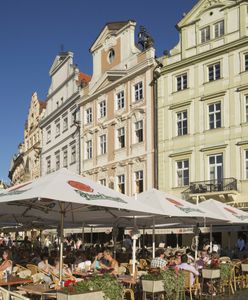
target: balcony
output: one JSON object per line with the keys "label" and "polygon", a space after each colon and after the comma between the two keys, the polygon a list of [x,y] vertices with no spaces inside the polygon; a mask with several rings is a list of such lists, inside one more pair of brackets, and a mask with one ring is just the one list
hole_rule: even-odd
{"label": "balcony", "polygon": [[230,202],[235,200],[235,195],[239,194],[238,193],[237,188],[237,179],[233,178],[225,178],[221,179],[211,180],[205,181],[201,181],[191,182],[189,186],[186,190],[182,192],[183,195],[186,200],[195,200],[194,202],[199,201],[197,200],[203,201],[207,199],[211,198],[224,202]]}

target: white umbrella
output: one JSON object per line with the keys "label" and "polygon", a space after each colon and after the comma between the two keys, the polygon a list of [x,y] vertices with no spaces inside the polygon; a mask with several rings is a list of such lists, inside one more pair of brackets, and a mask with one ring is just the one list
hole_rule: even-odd
{"label": "white umbrella", "polygon": [[230,222],[228,223],[237,224],[248,223],[248,213],[236,208],[221,202],[213,199],[209,199],[209,200],[204,201],[199,204],[199,207],[203,209],[207,209],[208,211],[212,211],[219,215],[221,218],[225,218]]}
{"label": "white umbrella", "polygon": [[1,214],[13,214],[16,216],[22,216],[26,218],[30,216],[34,218],[41,217],[47,220],[60,221],[61,225],[60,280],[62,272],[62,250],[64,222],[82,224],[82,222],[89,223],[96,223],[97,220],[113,222],[122,216],[149,215],[161,213],[151,207],[134,202],[131,198],[99,184],[89,179],[73,173],[64,168],[60,170],[32,181],[8,189],[0,193],[0,202]]}

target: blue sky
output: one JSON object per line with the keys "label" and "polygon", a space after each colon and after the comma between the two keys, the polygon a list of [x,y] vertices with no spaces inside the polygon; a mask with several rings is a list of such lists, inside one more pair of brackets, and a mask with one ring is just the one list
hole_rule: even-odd
{"label": "blue sky", "polygon": [[181,19],[184,12],[188,12],[198,0],[175,0],[171,1],[161,0],[148,1],[134,0],[95,0],[89,1],[75,0],[2,0],[0,4],[0,107],[0,178],[8,182],[8,174],[11,158],[17,151],[18,144],[23,141],[24,126],[27,116],[32,93],[37,90],[39,100],[45,100],[50,81],[48,73],[51,65],[62,44],[65,50],[74,51],[74,61],[84,73],[92,74],[92,59],[88,50],[106,22],[132,19],[137,21],[137,31],[140,25],[144,25],[154,39],[157,56],[161,56],[164,49],[171,49],[178,41],[178,35],[175,25]]}

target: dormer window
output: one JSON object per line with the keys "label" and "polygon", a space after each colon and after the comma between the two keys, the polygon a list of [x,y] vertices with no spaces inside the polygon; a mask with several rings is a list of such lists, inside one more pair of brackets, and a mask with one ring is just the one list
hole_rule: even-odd
{"label": "dormer window", "polygon": [[112,63],[115,57],[115,51],[112,49],[111,48],[108,54],[108,60],[110,64]]}
{"label": "dormer window", "polygon": [[200,32],[201,32],[201,43],[204,43],[210,40],[210,26],[205,26],[207,27],[202,28]]}

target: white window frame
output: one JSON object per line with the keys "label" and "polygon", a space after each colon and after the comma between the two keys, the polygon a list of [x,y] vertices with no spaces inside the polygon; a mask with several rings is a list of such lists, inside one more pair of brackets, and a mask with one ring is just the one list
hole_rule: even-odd
{"label": "white window frame", "polygon": [[208,81],[210,82],[215,81],[221,78],[221,63],[219,62],[217,62],[207,66],[208,72]]}
{"label": "white window frame", "polygon": [[117,131],[117,139],[118,149],[125,148],[126,144],[125,146],[125,127],[120,127],[122,128],[118,128]]}
{"label": "white window frame", "polygon": [[188,87],[188,74],[186,73],[182,73],[184,74],[181,74],[177,76],[176,77],[176,89],[177,91],[181,91],[187,89]]}
{"label": "white window frame", "polygon": [[106,104],[106,100],[103,100],[99,102],[99,118],[103,118],[106,117],[107,109]]}
{"label": "white window frame", "polygon": [[49,157],[46,157],[46,172],[48,175],[51,171],[51,156],[47,156]]}
{"label": "white window frame", "polygon": [[84,123],[89,124],[93,122],[93,112],[92,107],[90,107],[86,109],[85,112],[86,122]]}
{"label": "white window frame", "polygon": [[63,132],[64,132],[68,130],[68,116],[67,116],[63,118]]}
{"label": "white window frame", "polygon": [[[209,173],[208,171],[209,180],[211,180],[215,181],[219,179],[222,180],[223,178],[223,173],[224,175],[223,168],[223,153],[219,153],[217,154],[213,154],[208,156],[208,165]],[[218,178],[218,172],[219,172],[218,168],[221,167],[221,178]],[[210,163],[210,159],[213,158],[215,159],[214,163]],[[220,162],[217,161],[220,156],[222,161]]]}
{"label": "white window frame", "polygon": [[209,25],[201,29],[200,30],[200,39],[201,43],[204,43],[210,41],[211,38],[210,33],[210,27]]}
{"label": "white window frame", "polygon": [[[221,103],[219,100],[218,102],[210,103],[208,105],[208,127],[211,131],[211,129],[221,128],[222,126],[222,114]],[[213,111],[210,112],[210,107],[212,107],[214,108]],[[219,105],[219,109],[215,106]],[[213,125],[213,126],[211,125],[212,123]]]}
{"label": "white window frame", "polygon": [[[189,134],[188,133],[188,111],[186,110],[182,111],[180,111],[176,113],[177,119],[177,136],[181,136]],[[186,112],[186,116],[185,118],[185,114]],[[186,127],[185,125],[186,122]]]}
{"label": "white window frame", "polygon": [[248,71],[248,53],[244,53],[244,71]]}
{"label": "white window frame", "polygon": [[[143,120],[139,120],[134,123],[135,139],[135,143],[140,143],[144,141],[144,124]],[[139,133],[141,132],[142,134]]]}
{"label": "white window frame", "polygon": [[144,90],[143,81],[140,81],[134,85],[134,102],[136,102],[141,101],[144,97]]}
{"label": "white window frame", "polygon": [[124,90],[121,91],[116,94],[116,110],[120,110],[125,108],[125,94]]}
{"label": "white window frame", "polygon": [[117,177],[117,181],[118,191],[123,194],[125,194],[125,187],[126,189],[125,184],[125,176],[123,173],[122,175],[118,175]]}
{"label": "white window frame", "polygon": [[92,140],[88,140],[87,142],[86,140],[86,159],[92,159],[93,157],[93,151]]}
{"label": "white window frame", "polygon": [[55,152],[55,169],[56,171],[60,169],[60,151],[56,151],[58,152]]}
{"label": "white window frame", "polygon": [[[177,187],[181,187],[188,186],[190,181],[189,179],[190,177],[190,163],[189,159],[182,159],[176,161],[176,181]],[[181,165],[181,166],[179,165],[180,163]]]}
{"label": "white window frame", "polygon": [[77,163],[76,162],[76,145],[74,144],[72,145],[71,146],[71,164]]}
{"label": "white window frame", "polygon": [[245,179],[248,179],[248,149],[245,149],[244,152],[244,160],[245,174]]}
{"label": "white window frame", "polygon": [[214,24],[213,29],[214,27],[214,37],[217,38],[218,38],[224,35],[225,34],[224,21],[225,20],[222,20]]}
{"label": "white window frame", "polygon": [[[139,170],[135,172],[134,173],[135,189],[136,193],[140,193],[144,191],[144,172],[143,170]],[[141,190],[140,188],[140,183],[142,186]]]}
{"label": "white window frame", "polygon": [[46,143],[49,144],[47,143],[51,142],[51,129],[49,126],[46,130],[46,136],[47,138]]}
{"label": "white window frame", "polygon": [[99,136],[99,147],[100,153],[98,154],[103,155],[107,153],[107,138],[106,134],[103,134]]}
{"label": "white window frame", "polygon": [[63,167],[67,168],[68,166],[68,149],[67,148],[63,150]]}
{"label": "white window frame", "polygon": [[58,137],[60,134],[60,121],[57,121],[55,124],[55,137]]}
{"label": "white window frame", "polygon": [[106,178],[102,178],[104,179],[100,179],[99,182],[101,185],[106,186],[107,186]]}

